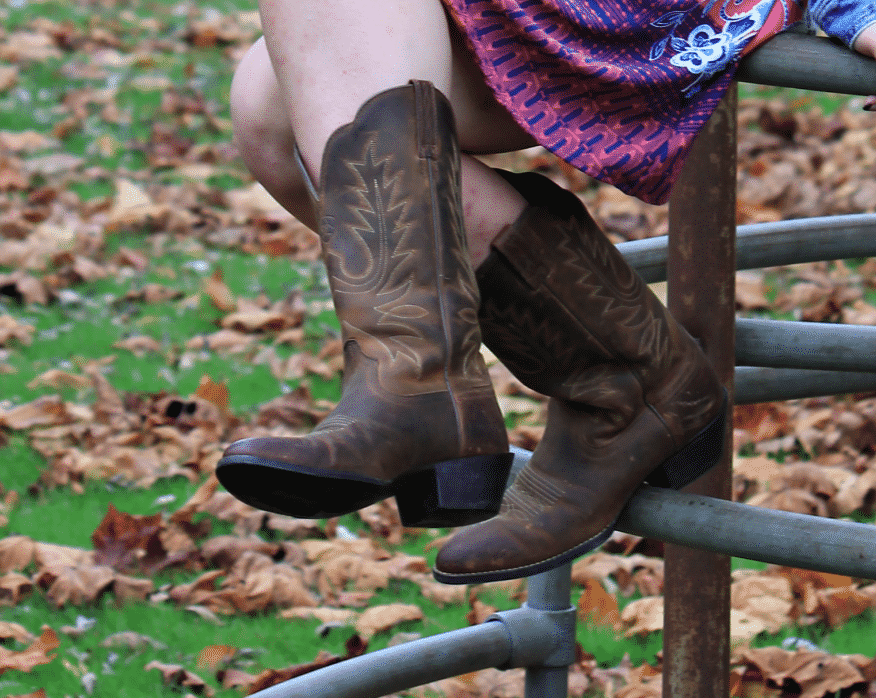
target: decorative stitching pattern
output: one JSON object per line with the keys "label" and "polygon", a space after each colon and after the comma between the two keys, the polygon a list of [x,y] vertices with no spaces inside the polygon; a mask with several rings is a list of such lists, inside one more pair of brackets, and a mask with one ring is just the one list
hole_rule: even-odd
{"label": "decorative stitching pattern", "polygon": [[[427,339],[423,322],[434,315],[434,309],[425,308],[423,301],[431,301],[414,290],[415,266],[421,253],[408,240],[415,227],[410,218],[410,202],[400,194],[402,174],[395,166],[392,155],[377,155],[376,134],[364,139],[363,150],[359,156],[344,163],[353,178],[348,190],[355,195],[345,220],[351,221],[340,232],[332,225],[323,225],[326,253],[331,259],[328,264],[333,292],[339,299],[354,297],[363,298],[363,305],[371,304],[378,317],[367,323],[371,332],[348,320],[343,323],[346,334],[370,340],[382,347],[392,363],[403,357],[420,372],[423,368],[423,344]],[[327,242],[336,235],[343,235],[343,250]]]}
{"label": "decorative stitching pattern", "polygon": [[541,474],[531,467],[526,467],[519,474],[512,485],[504,494],[500,514],[518,522],[527,522],[535,520],[552,507],[563,496],[564,491],[550,479]]}

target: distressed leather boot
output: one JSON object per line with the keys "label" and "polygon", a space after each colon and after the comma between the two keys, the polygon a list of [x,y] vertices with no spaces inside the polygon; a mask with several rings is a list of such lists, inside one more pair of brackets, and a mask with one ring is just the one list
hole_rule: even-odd
{"label": "distressed leather boot", "polygon": [[344,374],[340,404],[308,435],[300,438],[263,437],[237,441],[226,450],[216,469],[220,482],[239,499],[258,508],[302,518],[324,518],[348,513],[390,496],[396,497],[403,523],[408,526],[452,526],[480,521],[497,513],[511,463],[504,422],[480,351],[481,336],[477,316],[479,294],[468,256],[461,210],[459,153],[450,103],[431,83],[418,81],[377,94],[362,106],[353,122],[335,131],[326,145],[315,203],[323,253],[344,346]]}
{"label": "distressed leather boot", "polygon": [[641,483],[680,489],[716,465],[722,453],[727,402],[725,393],[701,348],[667,311],[596,225],[578,198],[538,174],[503,174],[530,202],[518,220],[499,235],[477,273],[482,296],[480,316],[484,342],[524,384],[551,397],[545,433],[532,458],[507,491],[497,517],[457,532],[440,550],[433,574],[447,584],[493,581],[527,576],[556,567],[601,545],[612,533],[619,513]]}

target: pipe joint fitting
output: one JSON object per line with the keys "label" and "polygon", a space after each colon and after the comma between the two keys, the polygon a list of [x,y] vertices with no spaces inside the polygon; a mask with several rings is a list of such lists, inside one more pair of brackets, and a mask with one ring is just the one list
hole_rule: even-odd
{"label": "pipe joint fitting", "polygon": [[573,606],[566,609],[555,611],[531,609],[525,602],[521,608],[496,613],[487,618],[486,622],[501,622],[508,634],[511,644],[511,654],[508,662],[498,668],[505,670],[513,668],[550,668],[567,667],[576,660],[576,610]]}

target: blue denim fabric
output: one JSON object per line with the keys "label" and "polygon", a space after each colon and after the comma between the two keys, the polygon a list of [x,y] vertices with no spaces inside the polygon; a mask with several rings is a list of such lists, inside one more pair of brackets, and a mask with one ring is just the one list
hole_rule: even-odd
{"label": "blue denim fabric", "polygon": [[807,11],[810,22],[819,27],[826,33],[843,41],[847,46],[851,47],[854,41],[863,30],[876,22],[876,0],[809,0]]}

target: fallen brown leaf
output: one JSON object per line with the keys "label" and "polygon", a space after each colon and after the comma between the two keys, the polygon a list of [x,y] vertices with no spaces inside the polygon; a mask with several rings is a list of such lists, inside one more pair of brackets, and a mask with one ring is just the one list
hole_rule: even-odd
{"label": "fallen brown leaf", "polygon": [[321,650],[312,662],[301,664],[283,670],[268,669],[260,673],[248,687],[248,696],[269,687],[316,670],[332,665],[363,654],[367,650],[368,642],[357,635],[353,635],[345,642],[346,656],[333,655]]}
{"label": "fallen brown leaf", "polygon": [[168,649],[165,644],[149,636],[132,631],[121,631],[112,634],[106,637],[100,642],[100,646],[106,648],[125,648],[131,650],[142,651],[148,649]]}
{"label": "fallen brown leaf", "polygon": [[168,552],[164,546],[159,534],[163,527],[162,517],[160,513],[149,516],[136,516],[119,511],[110,503],[106,514],[91,536],[96,562],[122,571],[147,567],[153,567],[166,557]]}
{"label": "fallen brown leaf", "polygon": [[19,624],[5,621],[0,621],[0,642],[11,639],[23,643],[31,643],[37,638],[25,628]]}
{"label": "fallen brown leaf", "polygon": [[661,630],[663,626],[664,602],[663,597],[646,597],[632,602],[625,607],[621,613],[620,619],[625,627],[625,636],[630,637],[640,634],[645,634]]}
{"label": "fallen brown leaf", "polygon": [[215,692],[202,679],[192,672],[180,665],[168,664],[157,661],[152,661],[144,666],[144,671],[157,670],[161,673],[164,685],[178,687],[188,689],[200,695],[212,696]]}
{"label": "fallen brown leaf", "polygon": [[10,671],[17,671],[30,672],[37,666],[51,663],[58,655],[49,653],[59,647],[60,643],[54,630],[45,626],[41,635],[29,647],[19,652],[13,651],[0,646],[0,675]]}
{"label": "fallen brown leaf", "polygon": [[92,381],[86,376],[71,373],[57,369],[51,369],[44,372],[30,381],[26,386],[30,389],[44,387],[60,389],[70,388],[81,389],[92,386]]}
{"label": "fallen brown leaf", "polygon": [[851,618],[857,616],[874,607],[874,599],[851,584],[850,586],[817,590],[812,590],[805,599],[805,610],[807,614],[822,617],[832,629],[842,625]]}
{"label": "fallen brown leaf", "polygon": [[138,357],[144,356],[148,353],[156,353],[160,352],[162,348],[160,343],[153,338],[146,335],[138,335],[114,342],[113,347],[129,351]]}
{"label": "fallen brown leaf", "polygon": [[60,608],[68,604],[77,605],[95,602],[103,594],[109,591],[115,579],[115,573],[110,567],[102,566],[81,566],[79,567],[61,567],[45,569],[36,576],[34,583],[45,591],[47,598]]}
{"label": "fallen brown leaf", "polygon": [[314,618],[323,623],[332,623],[353,624],[360,614],[350,609],[342,608],[299,606],[294,606],[280,611],[279,617],[291,620],[301,620]]}
{"label": "fallen brown leaf", "polygon": [[819,651],[799,650],[795,652],[775,647],[743,650],[740,654],[738,663],[755,668],[767,685],[773,688],[792,691],[801,698],[820,698],[828,693],[833,693],[854,687],[865,687],[865,680],[860,668],[872,661],[861,655],[838,656]]}
{"label": "fallen brown leaf", "polygon": [[595,579],[584,579],[584,590],[578,602],[578,618],[587,625],[596,625],[609,627],[616,630],[620,630],[621,624],[620,612],[616,596],[607,592],[601,582]]}
{"label": "fallen brown leaf", "polygon": [[26,345],[31,345],[35,329],[33,326],[18,322],[16,319],[8,315],[0,315],[0,346],[7,346],[15,342]]}
{"label": "fallen brown leaf", "polygon": [[422,620],[424,616],[421,607],[411,604],[397,604],[380,605],[372,607],[363,612],[356,621],[355,626],[358,633],[367,640],[377,633],[386,631],[402,623]]}
{"label": "fallen brown leaf", "polygon": [[0,538],[0,573],[4,573],[15,570],[23,570],[34,559],[35,549],[35,544],[33,540],[27,536],[15,535]]}
{"label": "fallen brown leaf", "polygon": [[9,572],[0,576],[0,606],[14,606],[29,595],[33,589],[33,584],[29,577],[17,572]]}
{"label": "fallen brown leaf", "polygon": [[196,666],[200,669],[208,668],[214,670],[221,665],[225,664],[231,660],[237,652],[238,648],[226,645],[209,645],[201,650],[198,655],[196,661]]}
{"label": "fallen brown leaf", "polygon": [[8,409],[0,408],[0,424],[14,430],[22,430],[38,426],[65,424],[71,421],[71,416],[64,401],[59,396],[47,395]]}
{"label": "fallen brown leaf", "polygon": [[220,267],[215,267],[210,276],[206,278],[203,284],[203,291],[208,296],[215,307],[224,312],[231,312],[235,310],[237,306],[234,296],[229,288],[225,283],[223,273]]}
{"label": "fallen brown leaf", "polygon": [[777,633],[782,628],[792,623],[796,617],[793,590],[790,582],[786,577],[773,575],[751,574],[734,581],[731,586],[731,608],[744,612],[749,617],[759,620],[765,629],[772,633]]}

